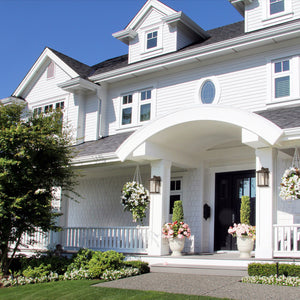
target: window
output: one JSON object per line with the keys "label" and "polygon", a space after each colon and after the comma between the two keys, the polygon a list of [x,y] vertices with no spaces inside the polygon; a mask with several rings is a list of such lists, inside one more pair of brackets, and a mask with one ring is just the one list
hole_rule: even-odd
{"label": "window", "polygon": [[214,84],[211,80],[206,80],[208,81],[205,81],[201,89],[201,100],[203,104],[210,104],[214,101],[216,93],[215,85]]}
{"label": "window", "polygon": [[282,12],[286,11],[285,10],[285,0],[270,0],[270,15],[276,14]]}
{"label": "window", "polygon": [[133,98],[132,94],[127,94],[129,95],[124,95],[122,98],[122,125],[127,125],[132,123],[132,104]]}
{"label": "window", "polygon": [[151,116],[151,97],[152,91],[150,90],[145,90],[140,93],[140,114],[139,121],[142,122],[150,120]]}
{"label": "window", "polygon": [[63,110],[64,108],[64,102],[62,101],[63,102],[59,102],[55,104],[55,109],[58,110],[58,109]]}
{"label": "window", "polygon": [[158,32],[156,31],[148,33],[147,34],[147,49],[149,49],[157,47],[157,42]]}
{"label": "window", "polygon": [[54,62],[51,62],[48,67],[47,70],[47,79],[53,78],[54,76],[54,72],[55,66]]}
{"label": "window", "polygon": [[274,96],[276,99],[279,98],[286,97],[290,96],[290,60],[288,59],[286,60],[285,60],[274,62],[273,66],[274,86]]}
{"label": "window", "polygon": [[173,214],[174,202],[180,200],[182,200],[182,183],[181,179],[172,179],[170,183],[170,198],[169,213],[172,214]]}
{"label": "window", "polygon": [[153,106],[152,101],[153,103],[153,93],[154,95],[153,89],[148,89],[136,91],[129,94],[122,95],[121,98],[120,122],[120,126],[135,126],[143,123],[144,122],[148,121],[152,118]]}
{"label": "window", "polygon": [[40,115],[42,112],[42,107],[37,107],[36,109],[35,107],[33,111],[34,115]]}
{"label": "window", "polygon": [[53,111],[53,105],[52,104],[44,106],[44,113],[47,113]]}

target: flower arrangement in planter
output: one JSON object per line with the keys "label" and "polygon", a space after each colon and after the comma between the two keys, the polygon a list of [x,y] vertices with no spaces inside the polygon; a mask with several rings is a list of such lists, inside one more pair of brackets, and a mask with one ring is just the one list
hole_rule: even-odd
{"label": "flower arrangement in planter", "polygon": [[299,168],[293,167],[291,167],[284,172],[280,186],[280,197],[285,200],[295,200],[300,199],[300,172]]}
{"label": "flower arrangement in planter", "polygon": [[121,203],[124,207],[124,211],[129,211],[131,212],[133,217],[133,221],[136,222],[139,220],[143,223],[143,220],[146,216],[146,211],[148,207],[150,201],[149,200],[149,191],[141,184],[135,181],[131,181],[133,182],[128,182],[124,184],[122,191],[121,199]]}
{"label": "flower arrangement in planter", "polygon": [[169,241],[169,245],[172,252],[172,256],[182,256],[181,251],[183,250],[185,241],[185,237],[189,238],[191,235],[191,231],[188,224],[184,223],[184,217],[183,210],[182,201],[178,200],[179,201],[175,201],[173,210],[172,223],[167,223],[163,225],[162,232],[163,238],[167,238]]}
{"label": "flower arrangement in planter", "polygon": [[230,234],[234,237],[249,237],[255,240],[255,235],[256,229],[255,231],[255,226],[244,224],[238,223],[240,224],[234,224],[232,228],[232,226],[229,227],[228,232]]}
{"label": "flower arrangement in planter", "polygon": [[188,224],[181,222],[176,221],[171,223],[167,223],[163,226],[162,233],[164,238],[173,238],[177,237],[177,238],[181,239],[185,237],[189,238],[191,235],[191,231]]}
{"label": "flower arrangement in planter", "polygon": [[234,237],[237,237],[237,247],[240,253],[240,258],[251,258],[251,252],[253,249],[256,231],[255,226],[250,225],[250,215],[251,211],[250,202],[250,196],[242,196],[241,200],[240,217],[240,223],[229,227],[228,232],[230,234]]}

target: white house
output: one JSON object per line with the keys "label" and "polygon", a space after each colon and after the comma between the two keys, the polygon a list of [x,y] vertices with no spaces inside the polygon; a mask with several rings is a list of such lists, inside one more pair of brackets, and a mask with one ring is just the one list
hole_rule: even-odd
{"label": "white house", "polygon": [[[51,236],[52,245],[59,243],[67,250],[85,247],[96,249],[115,249],[119,251],[161,256],[169,253],[168,245],[161,235],[162,224],[171,219],[172,205],[177,198],[183,201],[186,222],[191,226],[192,238],[185,243],[185,252],[198,253],[237,249],[227,231],[229,225],[239,221],[240,197],[244,195],[251,196],[252,222],[257,228],[255,258],[300,257],[300,200],[286,201],[279,197],[280,182],[284,171],[291,166],[295,149],[300,143],[300,0],[228,0],[246,20],[237,23],[206,31],[182,12],[176,11],[157,0],[148,0],[128,25],[112,35],[128,46],[128,54],[88,66],[50,48],[46,48],[12,95],[1,101],[8,102],[22,98],[30,109],[40,112],[57,107],[63,108],[65,122],[73,128],[74,146],[78,153],[72,164],[86,176],[81,177],[78,191],[81,196],[77,202],[65,199],[58,205],[63,213],[60,223],[64,228],[63,234]],[[160,193],[152,194],[149,212],[144,225],[133,223],[131,214],[123,211],[120,201],[121,190],[124,183],[133,179],[137,164],[140,168],[143,185],[148,186],[150,177],[161,176]],[[262,167],[269,169],[269,186],[257,186],[256,174]],[[210,213],[204,217],[204,204],[210,206]]]}

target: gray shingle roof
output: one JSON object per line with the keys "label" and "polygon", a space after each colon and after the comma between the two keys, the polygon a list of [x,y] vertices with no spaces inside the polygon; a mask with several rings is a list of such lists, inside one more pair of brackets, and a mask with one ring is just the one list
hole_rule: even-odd
{"label": "gray shingle roof", "polygon": [[300,127],[300,106],[295,107],[283,108],[282,108],[266,110],[257,112],[255,113],[269,120],[274,123],[278,126],[283,129],[287,128]]}
{"label": "gray shingle roof", "polygon": [[115,152],[118,148],[133,132],[133,131],[129,132],[114,135],[101,138],[101,139],[94,141],[87,142],[74,146],[73,145],[76,155],[76,157],[80,157],[93,155],[97,155],[107,153]]}
{"label": "gray shingle roof", "polygon": [[80,77],[85,78],[87,78],[93,72],[93,68],[70,57],[64,54],[53,49],[48,47],[50,50],[62,60],[71,68],[77,73],[78,73]]}

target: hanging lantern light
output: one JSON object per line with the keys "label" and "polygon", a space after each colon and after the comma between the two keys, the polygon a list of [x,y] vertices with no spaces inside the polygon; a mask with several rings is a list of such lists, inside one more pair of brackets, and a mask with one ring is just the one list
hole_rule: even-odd
{"label": "hanging lantern light", "polygon": [[150,182],[150,193],[160,193],[160,189],[161,177],[159,176],[154,176],[149,180]]}
{"label": "hanging lantern light", "polygon": [[268,187],[269,185],[269,173],[270,173],[268,168],[266,168],[262,167],[261,170],[260,170],[256,172],[257,176],[257,186],[260,187]]}

